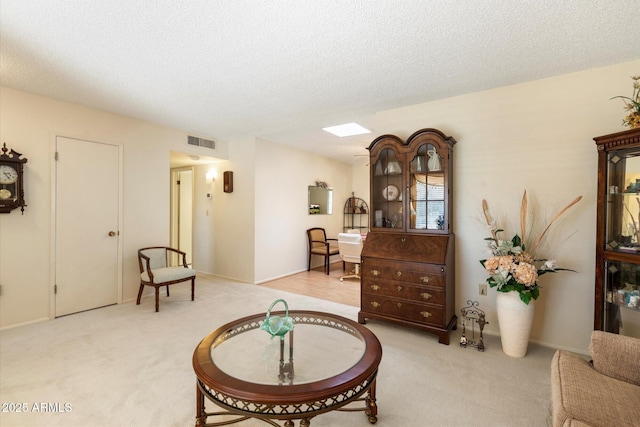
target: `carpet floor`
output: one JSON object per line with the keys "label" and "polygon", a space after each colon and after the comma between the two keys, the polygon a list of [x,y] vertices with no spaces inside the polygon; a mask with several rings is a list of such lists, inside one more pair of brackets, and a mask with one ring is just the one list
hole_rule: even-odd
{"label": "carpet floor", "polygon": [[[195,422],[195,400],[196,380],[191,363],[193,351],[204,336],[221,325],[243,316],[265,312],[274,299],[285,298],[291,310],[325,311],[356,320],[358,308],[310,297],[199,274],[196,283],[196,298],[192,303],[188,284],[172,286],[170,298],[161,295],[160,311],[155,314],[153,296],[145,296],[140,306],[130,302],[67,316],[50,321],[0,331],[0,426],[5,427],[37,426],[152,427],[193,426]],[[402,427],[449,426],[546,426],[550,405],[550,362],[555,350],[531,343],[526,358],[512,358],[502,353],[499,337],[485,336],[485,352],[458,346],[461,330],[453,331],[450,346],[439,344],[435,335],[378,321],[370,321],[366,325],[381,341],[384,350],[377,381],[378,426]],[[315,427],[370,426],[364,413],[334,412],[313,417],[310,424]],[[247,427],[267,425],[257,420],[248,420],[236,425]],[[207,401],[207,412],[218,409]]]}

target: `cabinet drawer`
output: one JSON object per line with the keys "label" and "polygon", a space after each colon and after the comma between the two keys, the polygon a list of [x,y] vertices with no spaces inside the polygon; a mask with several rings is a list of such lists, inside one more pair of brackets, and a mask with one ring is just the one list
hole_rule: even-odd
{"label": "cabinet drawer", "polygon": [[428,303],[443,306],[445,303],[445,293],[444,288],[425,286],[420,286],[399,282],[379,280],[370,280],[362,284],[361,291],[365,293],[372,295],[372,297],[379,296],[385,296],[418,302]]}
{"label": "cabinet drawer", "polygon": [[445,326],[445,310],[440,307],[388,298],[380,298],[375,295],[367,294],[362,294],[361,300],[361,304],[363,311],[397,318],[414,322],[428,324],[442,327]]}
{"label": "cabinet drawer", "polygon": [[406,263],[386,263],[370,259],[364,261],[361,270],[361,274],[364,279],[380,279],[397,281],[416,284],[427,285],[437,287],[444,287],[446,282],[445,277],[445,268],[441,265]]}

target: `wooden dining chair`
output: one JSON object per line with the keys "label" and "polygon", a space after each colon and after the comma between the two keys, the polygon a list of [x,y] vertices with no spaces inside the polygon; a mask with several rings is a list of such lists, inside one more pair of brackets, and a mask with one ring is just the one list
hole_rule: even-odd
{"label": "wooden dining chair", "polygon": [[311,259],[312,255],[324,256],[324,268],[327,275],[329,274],[330,270],[329,264],[331,255],[339,255],[339,249],[337,245],[337,239],[327,239],[324,228],[312,228],[307,230],[308,242],[308,272],[311,268]]}

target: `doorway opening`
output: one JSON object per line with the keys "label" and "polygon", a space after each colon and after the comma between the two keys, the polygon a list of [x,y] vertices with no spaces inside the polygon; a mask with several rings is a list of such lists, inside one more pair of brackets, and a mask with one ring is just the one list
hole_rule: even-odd
{"label": "doorway opening", "polygon": [[[193,262],[193,217],[194,169],[191,165],[187,167],[175,168],[171,168],[171,217],[170,246],[186,253],[186,261],[190,268]],[[172,260],[174,266],[178,260]]]}

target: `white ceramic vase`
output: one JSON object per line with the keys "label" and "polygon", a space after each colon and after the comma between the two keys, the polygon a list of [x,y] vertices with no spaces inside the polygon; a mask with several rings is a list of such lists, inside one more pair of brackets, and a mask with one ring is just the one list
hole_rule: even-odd
{"label": "white ceramic vase", "polygon": [[503,352],[509,356],[514,357],[524,357],[527,352],[528,343],[533,321],[535,305],[532,299],[528,305],[523,302],[516,291],[509,292],[497,292],[496,306],[498,319]]}

